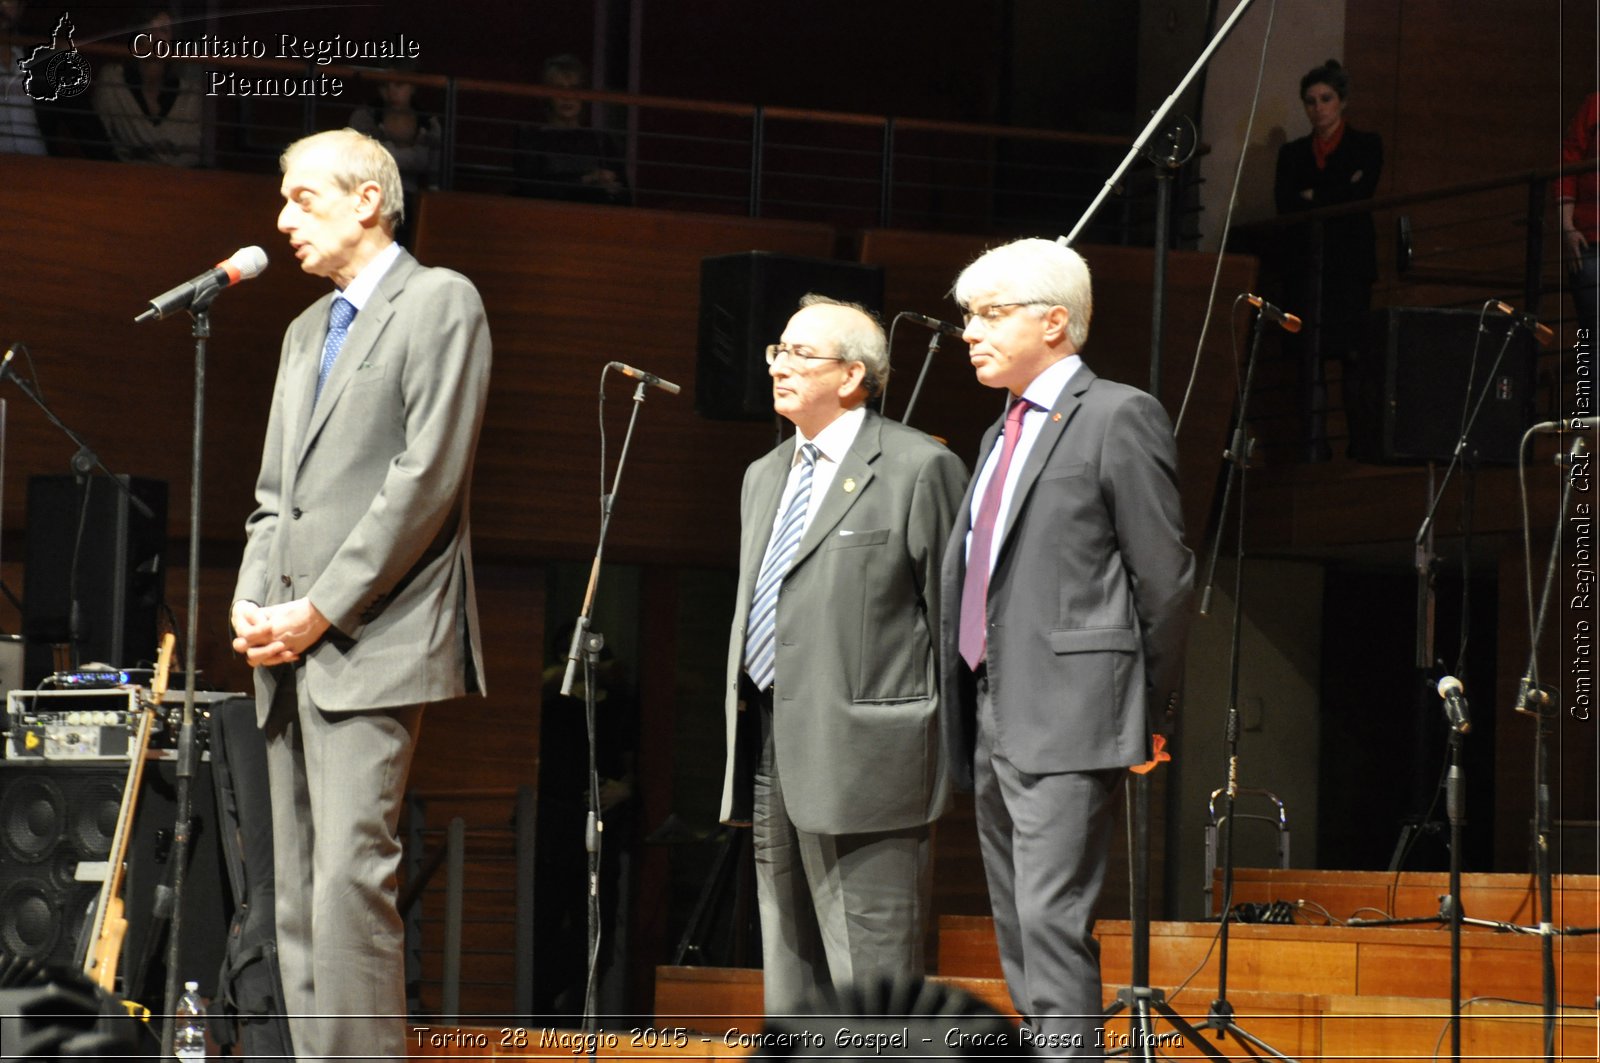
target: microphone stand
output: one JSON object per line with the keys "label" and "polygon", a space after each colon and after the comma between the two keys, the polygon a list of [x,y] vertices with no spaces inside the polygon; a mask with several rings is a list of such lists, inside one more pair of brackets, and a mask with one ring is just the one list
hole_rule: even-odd
{"label": "microphone stand", "polygon": [[[1488,372],[1487,377],[1458,440],[1451,460],[1437,488],[1434,492],[1423,521],[1414,538],[1415,543],[1420,549],[1430,533],[1437,509],[1453,474],[1462,461],[1470,436],[1487,398],[1494,388],[1494,380],[1508,350],[1513,336],[1522,323],[1519,319],[1513,319],[1503,338],[1501,345]],[[1425,668],[1431,665],[1431,660],[1419,661],[1419,666]]]}
{"label": "microphone stand", "polygon": [[934,356],[940,350],[942,334],[939,330],[934,330],[930,338],[921,369],[901,419],[901,424],[909,424],[910,417],[915,407]]}
{"label": "microphone stand", "polygon": [[1552,691],[1538,684],[1537,657],[1555,577],[1565,517],[1576,482],[1580,459],[1587,459],[1588,444],[1581,434],[1573,441],[1538,608],[1531,635],[1528,664],[1521,682],[1515,710],[1535,718],[1534,769],[1534,868],[1539,897],[1543,1008],[1544,1012],[1544,1059],[1553,1063],[1557,1004],[1553,947],[1555,935],[1566,932],[1555,927],[1550,853],[1552,820],[1549,775],[1549,746],[1556,707]]}
{"label": "microphone stand", "polygon": [[1058,242],[1070,247],[1104,202],[1119,184],[1123,176],[1142,152],[1155,130],[1161,127],[1167,114],[1175,105],[1179,97],[1209,61],[1211,56],[1227,37],[1251,5],[1252,0],[1242,0],[1171,93],[1156,110],[1147,124],[1135,139],[1128,153],[1106,181],[1077,224],[1066,236],[1059,238]]}
{"label": "microphone stand", "polygon": [[601,496],[601,525],[582,608],[575,625],[560,693],[571,698],[574,679],[581,660],[584,671],[584,691],[589,777],[589,808],[586,819],[585,840],[587,855],[588,923],[584,1028],[593,1059],[598,1037],[598,1017],[595,1012],[600,936],[599,880],[604,826],[600,797],[596,744],[596,683],[598,656],[605,638],[591,629],[591,618],[601,569],[603,552],[625,463],[640,410],[646,398],[647,380],[637,381],[629,421],[610,491]]}
{"label": "microphone stand", "polygon": [[[1129,1007],[1133,1041],[1147,1060],[1153,1059],[1155,1047],[1151,1010],[1159,1012],[1188,1041],[1211,1058],[1226,1058],[1200,1036],[1194,1028],[1171,1008],[1161,991],[1148,986],[1149,925],[1148,900],[1149,773],[1136,773],[1130,798],[1133,829],[1130,841],[1132,964],[1130,986],[1119,990],[1116,1001],[1106,1011],[1106,1019]],[[1133,142],[1126,156],[1111,174],[1072,230],[1057,241],[1070,247],[1140,155],[1181,96],[1251,6],[1251,0],[1242,0]],[[1171,174],[1182,162],[1181,133],[1170,138],[1165,160],[1150,156],[1158,166],[1155,276],[1152,292],[1151,394],[1159,400],[1161,387],[1168,232]]]}
{"label": "microphone stand", "polygon": [[82,485],[79,520],[80,534],[73,547],[68,573],[68,668],[77,668],[78,662],[81,612],[78,599],[79,550],[82,524],[87,512],[90,477],[96,472],[115,486],[139,514],[147,519],[153,519],[153,513],[148,506],[133,490],[126,478],[113,474],[86,441],[57,416],[34,387],[19,374],[10,371],[10,364],[17,349],[27,353],[27,348],[20,343],[14,345],[0,364],[0,382],[7,378],[11,379],[19,389],[78,449],[69,463],[75,477]]}
{"label": "microphone stand", "polygon": [[1218,519],[1218,534],[1213,540],[1207,579],[1199,614],[1209,615],[1211,591],[1234,483],[1239,485],[1229,678],[1225,735],[1228,748],[1228,775],[1224,803],[1223,867],[1224,879],[1219,939],[1218,994],[1198,1030],[1215,1030],[1221,1037],[1231,1034],[1248,1050],[1252,1048],[1287,1063],[1294,1061],[1236,1023],[1233,1007],[1227,998],[1228,946],[1234,875],[1235,806],[1239,789],[1238,753],[1241,729],[1238,705],[1240,659],[1242,654],[1242,615],[1247,473],[1255,442],[1248,434],[1247,413],[1262,336],[1263,316],[1258,312],[1232,439],[1222,458],[1229,464]]}
{"label": "microphone stand", "polygon": [[194,384],[188,565],[187,608],[184,657],[185,689],[177,749],[175,815],[171,860],[170,909],[163,1008],[162,1055],[172,1055],[175,1014],[183,980],[180,973],[184,891],[192,832],[192,785],[198,758],[195,725],[196,664],[199,599],[203,437],[205,401],[206,349],[211,332],[209,306],[221,289],[217,288],[197,298],[190,307],[194,345]]}

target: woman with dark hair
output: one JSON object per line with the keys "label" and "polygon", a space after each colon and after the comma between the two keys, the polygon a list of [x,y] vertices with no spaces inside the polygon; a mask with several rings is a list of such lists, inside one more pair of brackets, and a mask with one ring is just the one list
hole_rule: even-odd
{"label": "woman with dark hair", "polygon": [[[1377,270],[1374,226],[1370,214],[1361,213],[1326,219],[1285,230],[1286,309],[1301,316],[1310,327],[1298,343],[1305,363],[1306,401],[1313,459],[1327,455],[1322,416],[1325,400],[1321,360],[1334,357],[1344,361],[1348,415],[1355,362],[1362,344]],[[1338,61],[1330,59],[1301,78],[1300,93],[1312,133],[1283,145],[1276,165],[1275,200],[1279,214],[1292,214],[1370,199],[1376,190],[1384,160],[1381,137],[1351,128],[1344,119],[1349,83],[1348,74]]]}
{"label": "woman with dark hair", "polygon": [[[149,162],[191,168],[203,162],[203,77],[199,67],[154,57],[130,59],[108,65],[96,73],[91,100],[113,152],[118,160]],[[172,45],[174,19],[164,7],[143,8],[138,23],[149,38],[151,48],[158,44]]]}

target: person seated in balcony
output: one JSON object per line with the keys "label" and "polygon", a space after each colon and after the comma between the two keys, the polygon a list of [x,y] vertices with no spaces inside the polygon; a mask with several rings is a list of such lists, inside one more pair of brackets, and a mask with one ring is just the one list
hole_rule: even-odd
{"label": "person seated in balcony", "polygon": [[[1315,461],[1329,456],[1323,414],[1326,402],[1322,360],[1339,358],[1343,363],[1347,413],[1353,406],[1357,359],[1364,344],[1373,284],[1377,276],[1375,230],[1370,214],[1358,213],[1286,229],[1282,251],[1285,308],[1305,320],[1306,330],[1288,347],[1303,360],[1303,400],[1309,433],[1310,458]],[[1284,144],[1277,157],[1274,198],[1279,215],[1295,214],[1373,198],[1384,162],[1381,137],[1349,127],[1344,116],[1349,86],[1348,72],[1333,58],[1304,75],[1300,84],[1301,100],[1312,128],[1310,134]],[[1320,232],[1320,268],[1317,252]]]}
{"label": "person seated in balcony", "polygon": [[[409,234],[414,228],[418,195],[423,187],[437,187],[443,140],[442,127],[437,116],[418,111],[414,106],[415,84],[397,77],[386,77],[377,81],[373,102],[359,106],[351,113],[348,123],[350,127],[379,141],[395,157],[402,179],[406,220],[398,234],[399,242],[409,247]],[[414,61],[400,60],[387,69],[392,73],[408,73],[415,69]]]}
{"label": "person seated in balcony", "polygon": [[[515,181],[512,190],[519,195],[592,203],[627,204],[632,200],[623,177],[623,161],[615,138],[607,131],[592,127],[585,120],[585,101],[572,97],[547,97],[543,123],[518,127],[514,161]],[[578,57],[566,53],[545,60],[540,83],[550,88],[583,89],[588,87],[587,69]]]}
{"label": "person seated in balcony", "polygon": [[[202,163],[203,127],[203,74],[199,67],[152,57],[111,64],[96,72],[92,102],[114,154],[120,161],[142,161],[194,168]],[[148,35],[152,53],[158,43],[172,44],[172,16],[163,8],[147,8],[139,23]]]}
{"label": "person seated in balcony", "polygon": [[43,155],[47,153],[36,115],[35,102],[25,86],[29,76],[20,72],[19,64],[31,55],[38,40],[29,40],[21,29],[25,0],[0,0],[0,153]]}

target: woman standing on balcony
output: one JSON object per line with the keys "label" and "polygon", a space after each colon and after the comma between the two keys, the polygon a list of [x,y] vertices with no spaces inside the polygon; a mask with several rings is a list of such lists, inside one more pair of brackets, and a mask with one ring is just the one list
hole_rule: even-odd
{"label": "woman standing on balcony", "polygon": [[[1370,215],[1360,212],[1286,230],[1286,308],[1304,318],[1309,327],[1298,343],[1305,371],[1303,375],[1312,461],[1329,456],[1322,416],[1326,405],[1322,361],[1333,358],[1343,360],[1347,417],[1351,411],[1356,362],[1364,342],[1365,323],[1371,307],[1371,290],[1377,274],[1374,226]],[[1349,76],[1338,61],[1330,59],[1301,78],[1300,93],[1312,133],[1282,146],[1276,165],[1275,198],[1278,214],[1294,214],[1373,198],[1384,162],[1381,137],[1350,128],[1344,120]]]}

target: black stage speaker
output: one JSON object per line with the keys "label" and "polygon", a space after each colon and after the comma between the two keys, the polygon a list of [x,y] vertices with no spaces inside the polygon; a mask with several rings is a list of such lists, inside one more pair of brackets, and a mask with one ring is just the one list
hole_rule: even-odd
{"label": "black stage speaker", "polygon": [[1534,392],[1537,351],[1533,337],[1516,328],[1492,381],[1488,375],[1512,325],[1506,317],[1491,315],[1484,319],[1484,331],[1479,333],[1480,314],[1475,310],[1393,307],[1374,312],[1360,366],[1353,405],[1349,413],[1349,455],[1355,460],[1379,464],[1421,464],[1429,461],[1448,462],[1452,458],[1463,422],[1463,408],[1469,413],[1487,384],[1489,388],[1463,456],[1478,463],[1516,463],[1521,435],[1534,420]]}
{"label": "black stage speaker", "polygon": [[845,302],[855,302],[881,314],[883,299],[883,269],[875,266],[755,251],[702,259],[701,288],[695,399],[697,413],[710,419],[770,421],[773,417],[771,384],[764,358],[765,347],[776,342],[802,296],[812,291]]}
{"label": "black stage speaker", "polygon": [[[127,761],[52,761],[29,759],[0,762],[0,951],[51,968],[79,969],[102,883],[75,880],[78,863],[106,861],[110,856],[128,771]],[[129,842],[122,896],[129,925],[118,964],[123,995],[159,1011],[163,1005],[166,944],[165,921],[158,922],[158,895],[170,881],[172,833],[175,821],[176,766],[171,760],[146,763]],[[226,944],[232,899],[221,861],[210,764],[202,761],[190,786],[193,821],[186,878],[180,961],[182,979],[199,981],[203,993],[212,994]]]}
{"label": "black stage speaker", "polygon": [[[170,885],[174,868],[171,859],[177,804],[177,768],[174,760],[147,762],[129,851],[123,896],[129,924],[119,966],[124,994],[159,1012],[163,1008],[169,950]],[[190,782],[191,830],[183,896],[179,956],[179,982],[197,981],[202,997],[214,998],[233,909],[232,897],[221,854],[221,842],[211,761],[201,759]]]}
{"label": "black stage speaker", "polygon": [[82,952],[80,939],[99,894],[100,883],[75,881],[78,862],[107,861],[114,838],[128,767],[126,762],[103,761],[61,762],[0,760],[0,951],[50,967],[81,968]]}
{"label": "black stage speaker", "polygon": [[55,669],[49,657],[50,645],[72,642],[70,597],[76,552],[76,593],[78,605],[76,663],[101,662],[120,668],[155,659],[157,647],[157,611],[163,600],[167,527],[167,483],[161,480],[119,477],[151,511],[150,518],[140,513],[118,486],[103,477],[33,476],[29,479],[23,623],[29,650],[26,672],[30,686]]}

